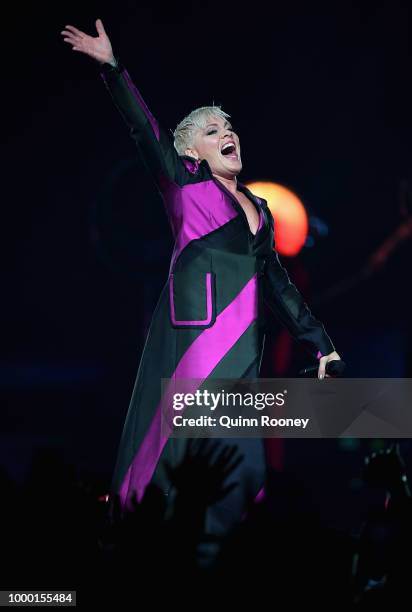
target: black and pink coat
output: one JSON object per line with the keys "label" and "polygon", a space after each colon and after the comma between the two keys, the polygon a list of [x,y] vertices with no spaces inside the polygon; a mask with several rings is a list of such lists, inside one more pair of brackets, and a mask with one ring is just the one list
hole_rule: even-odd
{"label": "black and pink coat", "polygon": [[244,211],[235,197],[213,176],[206,160],[200,162],[188,156],[178,156],[171,135],[160,126],[147,107],[125,68],[118,62],[116,67],[104,63],[101,73],[114,102],[124,119],[149,171],[162,195],[175,242],[168,278],[154,312],[137,375],[121,440],[112,483],[112,493],[120,494],[123,505],[128,503],[135,492],[139,500],[147,484],[153,480],[167,489],[167,480],[161,464],[164,458],[173,463],[173,445],[183,441],[169,438],[162,433],[160,419],[160,378],[206,379],[211,378],[240,378],[259,374],[265,336],[264,302],[269,307],[294,338],[302,344],[315,359],[336,350],[322,324],[312,314],[281,264],[274,246],[274,222],[266,201],[250,192],[246,186],[238,181],[238,187],[254,204],[260,216],[260,223],[256,235],[252,234]]}

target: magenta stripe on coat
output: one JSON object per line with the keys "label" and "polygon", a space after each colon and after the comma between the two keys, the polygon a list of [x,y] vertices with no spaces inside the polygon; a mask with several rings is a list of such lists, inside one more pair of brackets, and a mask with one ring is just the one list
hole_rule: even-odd
{"label": "magenta stripe on coat", "polygon": [[[176,379],[195,379],[187,386],[193,385],[190,389],[185,387],[185,392],[194,392],[210,374],[215,367],[225,356],[242,335],[257,318],[257,276],[254,275],[231,302],[217,317],[213,326],[204,330],[193,342],[181,358],[172,376],[168,387],[156,410],[148,431],[139,448],[127,472],[120,489],[121,506],[125,506],[130,502],[132,495],[136,494],[138,501],[142,498],[145,488],[151,479],[169,435],[162,430],[162,405],[173,393]],[[166,406],[171,407],[169,401]]]}

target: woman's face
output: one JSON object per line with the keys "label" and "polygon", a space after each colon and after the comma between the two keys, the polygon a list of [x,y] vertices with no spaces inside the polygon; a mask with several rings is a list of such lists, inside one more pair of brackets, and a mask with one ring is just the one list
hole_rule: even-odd
{"label": "woman's face", "polygon": [[232,178],[241,172],[242,167],[239,138],[232,128],[229,122],[220,117],[210,116],[204,129],[200,129],[196,132],[192,148],[186,149],[185,154],[201,160],[206,159],[211,169],[212,173],[225,178]]}

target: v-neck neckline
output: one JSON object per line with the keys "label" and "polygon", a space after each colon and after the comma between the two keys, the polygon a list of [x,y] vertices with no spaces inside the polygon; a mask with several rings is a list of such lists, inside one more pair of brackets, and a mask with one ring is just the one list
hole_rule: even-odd
{"label": "v-neck neckline", "polygon": [[[262,218],[263,213],[262,208],[255,200],[253,195],[247,187],[241,182],[237,181],[237,190],[239,191],[249,199],[254,206],[257,211],[259,219],[258,226],[255,233],[252,232],[250,226],[246,213],[245,213],[247,225],[248,225],[249,231],[252,237],[255,238],[259,232],[262,226],[263,222],[263,216]],[[244,212],[245,212],[243,208],[239,201],[239,204]]]}
{"label": "v-neck neckline", "polygon": [[252,232],[246,213],[244,209],[235,195],[220,181],[214,177],[211,172],[212,179],[220,185],[225,192],[229,194],[239,207],[244,217],[249,233],[253,240],[257,237],[258,233],[259,233],[264,221],[263,216],[263,212],[261,207],[255,200],[254,196],[250,191],[244,184],[237,180],[237,190],[244,194],[251,202],[256,209],[259,216],[259,221],[256,233]]}

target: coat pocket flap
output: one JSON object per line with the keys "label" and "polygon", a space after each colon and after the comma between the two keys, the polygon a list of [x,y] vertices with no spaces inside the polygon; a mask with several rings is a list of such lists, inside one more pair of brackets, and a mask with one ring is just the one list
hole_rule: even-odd
{"label": "coat pocket flap", "polygon": [[179,272],[170,274],[169,281],[170,316],[173,327],[184,327],[205,328],[211,326],[214,322],[216,317],[215,308],[215,274],[212,272],[203,272],[189,273]]}

